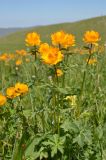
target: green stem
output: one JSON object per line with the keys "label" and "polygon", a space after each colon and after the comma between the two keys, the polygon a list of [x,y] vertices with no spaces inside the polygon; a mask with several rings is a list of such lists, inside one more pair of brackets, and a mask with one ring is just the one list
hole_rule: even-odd
{"label": "green stem", "polygon": [[[35,63],[36,61],[36,51],[35,49],[34,57]],[[35,78],[36,76],[36,65],[34,65],[35,69]]]}
{"label": "green stem", "polygon": [[58,80],[57,69],[56,65],[54,65],[55,74],[55,78],[56,82],[55,80],[56,84],[58,84]]}
{"label": "green stem", "polygon": [[82,84],[81,87],[81,91],[80,95],[82,96],[84,88],[85,81],[87,72],[88,65],[92,55],[92,43],[89,49],[89,55],[86,65],[85,70],[83,76]]}
{"label": "green stem", "polygon": [[[56,129],[59,135],[60,133],[60,118],[59,109],[58,108],[56,109],[56,107],[58,103],[59,93],[55,94],[54,95],[54,107],[55,105],[54,117],[55,123],[57,127]],[[55,80],[54,80],[57,85],[60,83],[58,83],[59,81],[58,80],[57,69],[56,65],[54,65],[55,73]],[[58,114],[57,112],[56,114],[57,110],[58,109]]]}
{"label": "green stem", "polygon": [[34,54],[34,65],[35,77],[36,75],[36,67],[35,63],[37,58],[37,49],[35,45],[32,51],[33,56]]}
{"label": "green stem", "polygon": [[35,49],[35,53],[34,56],[36,62],[37,54],[36,56],[36,51]]}
{"label": "green stem", "polygon": [[19,108],[20,106],[19,110],[20,108],[19,112],[20,112],[20,110],[23,115],[23,108],[21,100],[22,98],[23,97],[19,96]]}
{"label": "green stem", "polygon": [[55,130],[56,122],[56,96],[54,92],[53,103],[53,119],[54,123],[53,121],[54,125],[54,129],[53,132],[55,133],[56,128]]}
{"label": "green stem", "polygon": [[[30,100],[32,111],[33,113],[35,110],[35,108],[34,107],[32,94],[33,93],[29,92]],[[27,66],[25,66],[23,65],[24,70],[26,74],[26,78],[28,82],[29,81],[31,76],[30,75],[28,72]]]}
{"label": "green stem", "polygon": [[60,117],[58,112],[58,135],[60,135]]}
{"label": "green stem", "polygon": [[42,118],[41,116],[42,122],[43,133],[45,133],[45,122],[44,113],[44,109],[42,112],[42,116],[41,114]]}
{"label": "green stem", "polygon": [[102,160],[103,156],[102,157],[103,153],[102,148],[102,144],[100,140],[99,142],[100,148],[101,160]]}
{"label": "green stem", "polygon": [[19,135],[18,130],[17,128],[15,140],[13,148],[12,160],[17,160],[18,155],[17,157],[18,154],[18,150],[19,142],[18,133]]}

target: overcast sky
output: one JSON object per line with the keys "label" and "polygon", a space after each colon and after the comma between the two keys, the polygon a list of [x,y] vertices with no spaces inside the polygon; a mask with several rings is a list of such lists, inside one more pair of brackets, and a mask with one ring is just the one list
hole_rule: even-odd
{"label": "overcast sky", "polygon": [[70,22],[88,18],[104,15],[106,15],[106,0],[0,0],[0,28],[3,27],[23,27],[41,25],[52,24],[56,23],[65,22]]}

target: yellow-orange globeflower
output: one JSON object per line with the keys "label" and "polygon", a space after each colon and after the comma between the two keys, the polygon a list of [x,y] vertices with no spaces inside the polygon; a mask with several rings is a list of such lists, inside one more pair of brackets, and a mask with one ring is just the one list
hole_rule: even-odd
{"label": "yellow-orange globeflower", "polygon": [[0,93],[0,106],[3,106],[6,102],[6,97]]}
{"label": "yellow-orange globeflower", "polygon": [[22,56],[26,56],[27,54],[27,52],[26,51],[22,49],[23,50],[16,50],[16,53]]}
{"label": "yellow-orange globeflower", "polygon": [[74,46],[75,44],[75,36],[71,34],[66,34],[63,44],[63,47],[67,48],[68,47]]}
{"label": "yellow-orange globeflower", "polygon": [[92,30],[90,31],[86,31],[84,35],[83,41],[86,43],[91,44],[95,44],[100,40],[100,36],[98,32]]}
{"label": "yellow-orange globeflower", "polygon": [[40,55],[41,54],[47,54],[48,53],[50,48],[48,44],[46,43],[42,43],[39,48]]}
{"label": "yellow-orange globeflower", "polygon": [[60,32],[57,32],[51,35],[52,43],[54,45],[59,45],[60,43],[61,46],[66,48],[70,46],[74,46],[75,44],[75,36],[71,34],[67,34],[63,31],[58,31]]}
{"label": "yellow-orange globeflower", "polygon": [[33,33],[28,33],[25,40],[27,46],[36,46],[40,45],[40,41],[41,43],[40,39],[40,35],[35,32],[31,32]]}
{"label": "yellow-orange globeflower", "polygon": [[62,55],[61,50],[60,52],[58,48],[50,47],[47,53],[46,54],[42,54],[41,57],[46,64],[55,65],[61,61],[63,60],[63,53]]}
{"label": "yellow-orange globeflower", "polygon": [[11,87],[7,88],[6,92],[7,98],[13,99],[14,98],[20,95],[20,93],[16,92],[15,87]]}
{"label": "yellow-orange globeflower", "polygon": [[0,61],[4,61],[8,60],[8,54],[6,53],[4,53],[0,55]]}
{"label": "yellow-orange globeflower", "polygon": [[59,77],[63,75],[63,73],[61,69],[57,69],[56,71],[56,75]]}
{"label": "yellow-orange globeflower", "polygon": [[57,32],[52,34],[51,36],[52,44],[55,45],[60,45],[58,44],[62,45],[64,42],[64,41],[66,34],[64,31],[59,31]]}
{"label": "yellow-orange globeflower", "polygon": [[20,60],[18,60],[15,62],[16,66],[18,66],[22,64],[22,60],[18,59]]}
{"label": "yellow-orange globeflower", "polygon": [[24,94],[28,92],[28,90],[29,90],[27,85],[23,83],[16,83],[15,86],[15,90],[17,93]]}

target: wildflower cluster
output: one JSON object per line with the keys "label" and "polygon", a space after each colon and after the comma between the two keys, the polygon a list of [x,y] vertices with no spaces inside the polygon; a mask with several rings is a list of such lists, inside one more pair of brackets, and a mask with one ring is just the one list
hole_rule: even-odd
{"label": "wildflower cluster", "polygon": [[72,46],[76,45],[75,44],[75,36],[71,34],[68,34],[63,31],[59,31],[61,32],[57,32],[51,35],[52,43],[54,45],[61,45],[61,47],[65,47],[66,48]]}
{"label": "wildflower cluster", "polygon": [[24,94],[28,92],[28,86],[26,84],[20,83],[16,83],[14,87],[11,87],[7,88],[6,93],[7,97],[11,99],[15,98],[16,97]]}
{"label": "wildflower cluster", "polygon": [[106,136],[105,132],[106,120],[105,87],[105,67],[101,67],[105,64],[105,54],[99,54],[105,51],[104,50],[103,46],[98,44],[101,38],[98,32],[93,30],[85,32],[82,41],[85,45],[80,48],[76,47],[77,39],[73,34],[60,30],[50,35],[51,43],[42,42],[40,34],[33,32],[27,34],[25,39],[26,49],[15,50],[15,53],[2,53],[0,56],[0,73],[1,77],[0,86],[0,124],[1,122],[0,131],[0,158],[4,160],[8,159],[19,160],[25,159],[28,160],[82,160],[105,160],[105,142]]}
{"label": "wildflower cluster", "polygon": [[7,88],[6,92],[6,96],[5,96],[0,93],[0,106],[4,105],[6,102],[6,100],[7,98],[12,99],[18,96],[21,96],[28,92],[28,86],[26,84],[22,83],[18,83],[20,82],[16,83],[14,87],[11,87]]}

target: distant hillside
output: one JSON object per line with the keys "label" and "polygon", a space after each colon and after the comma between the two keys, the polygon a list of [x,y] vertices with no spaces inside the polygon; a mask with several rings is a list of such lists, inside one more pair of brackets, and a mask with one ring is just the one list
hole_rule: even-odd
{"label": "distant hillside", "polygon": [[106,41],[106,16],[101,16],[103,17],[98,17],[89,19],[76,22],[70,23],[65,23],[50,25],[46,26],[42,26],[30,28],[10,34],[10,35],[0,38],[0,51],[6,52],[11,51],[15,51],[13,50],[25,48],[25,37],[28,32],[32,32],[33,31],[38,32],[41,36],[41,40],[44,42],[50,42],[50,37],[51,33],[61,30],[63,30],[69,33],[71,33],[75,34],[76,38],[76,42],[77,44],[81,44],[82,42],[83,33],[87,30],[95,30],[99,32],[101,36],[101,39],[103,43]]}
{"label": "distant hillside", "polygon": [[0,37],[5,36],[11,33],[21,30],[23,28],[0,28]]}

